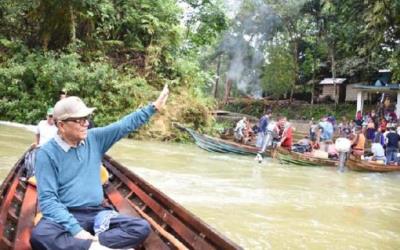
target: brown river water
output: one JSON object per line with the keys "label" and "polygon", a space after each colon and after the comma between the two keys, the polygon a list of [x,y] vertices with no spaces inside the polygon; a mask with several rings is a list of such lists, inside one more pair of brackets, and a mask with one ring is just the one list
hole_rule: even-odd
{"label": "brown river water", "polygon": [[[400,249],[400,173],[381,174],[377,173],[339,172],[334,168],[320,167],[298,167],[283,165],[268,159],[259,165],[252,157],[205,152],[194,145],[175,144],[127,140],[123,139],[110,150],[110,155],[165,193],[213,227],[246,249]],[[34,134],[24,129],[0,125],[0,180],[3,180],[13,165],[33,140]]]}

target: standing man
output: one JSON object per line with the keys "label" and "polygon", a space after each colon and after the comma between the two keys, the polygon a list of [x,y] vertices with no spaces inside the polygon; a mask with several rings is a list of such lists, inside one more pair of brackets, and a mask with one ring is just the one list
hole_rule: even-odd
{"label": "standing man", "polygon": [[265,114],[260,118],[258,126],[257,141],[256,145],[260,150],[261,153],[264,152],[267,145],[266,144],[267,129],[272,112],[271,110],[267,110]]}
{"label": "standing man", "polygon": [[[103,156],[114,143],[149,121],[150,117],[164,106],[168,96],[168,88],[166,85],[157,100],[151,104],[128,115],[120,120],[105,127],[99,127],[88,130],[88,117],[95,108],[88,108],[80,98],[72,96],[60,100],[54,107],[54,117],[59,132],[55,137],[38,150],[36,157],[36,174],[39,206],[43,217],[31,233],[31,245],[34,250],[57,250],[66,249],[83,250],[121,248],[125,249],[136,247],[144,241],[150,232],[149,224],[143,219],[119,214],[103,203],[103,191],[100,179],[100,167]],[[93,227],[102,221],[100,229]]]}
{"label": "standing man", "polygon": [[39,147],[43,145],[51,139],[57,134],[57,130],[58,130],[54,122],[53,115],[53,108],[48,108],[47,113],[46,120],[42,120],[38,123],[36,131],[36,136],[35,145]]}
{"label": "standing man", "polygon": [[67,96],[67,91],[64,89],[62,89],[59,94],[59,99],[61,100],[66,98]]}
{"label": "standing man", "polygon": [[326,117],[323,117],[321,122],[319,124],[319,128],[323,130],[322,131],[320,134],[320,141],[324,141],[331,140],[333,139],[333,135],[334,129],[332,123],[328,121],[328,117],[324,116]]}
{"label": "standing man", "polygon": [[260,163],[262,160],[262,156],[261,154],[265,152],[266,148],[271,144],[273,137],[273,131],[270,130],[268,125],[270,124],[270,118],[272,114],[272,110],[267,110],[265,114],[260,118],[258,127],[257,140],[256,145],[259,149],[258,153],[257,154],[256,158]]}
{"label": "standing man", "polygon": [[28,152],[25,157],[25,164],[24,164],[26,172],[24,177],[29,178],[35,175],[35,158],[38,148],[42,146],[50,140],[56,135],[58,130],[55,124],[53,116],[53,108],[48,108],[46,118],[46,120],[41,120],[38,124],[36,128],[35,141],[32,145],[33,150]]}
{"label": "standing man", "polygon": [[392,164],[396,163],[397,164],[398,159],[397,155],[399,151],[399,148],[400,136],[396,131],[395,127],[392,123],[389,128],[389,132],[386,135],[386,154],[387,162],[388,164]]}

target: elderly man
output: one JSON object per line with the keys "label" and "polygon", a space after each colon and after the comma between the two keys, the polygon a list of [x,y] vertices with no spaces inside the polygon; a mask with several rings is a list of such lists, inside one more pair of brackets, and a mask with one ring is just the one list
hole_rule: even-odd
{"label": "elderly man", "polygon": [[128,115],[120,120],[105,127],[95,128],[88,130],[88,118],[95,108],[88,108],[80,98],[72,96],[60,100],[54,107],[54,116],[58,130],[58,135],[38,150],[36,158],[36,173],[39,204],[43,217],[32,232],[31,243],[33,249],[48,249],[54,250],[69,249],[73,250],[129,248],[136,247],[144,241],[150,232],[149,224],[143,219],[119,214],[103,203],[103,191],[100,179],[100,168],[102,157],[111,146],[126,135],[149,121],[150,117],[164,106],[168,96],[168,88],[166,85],[157,100],[151,104]]}

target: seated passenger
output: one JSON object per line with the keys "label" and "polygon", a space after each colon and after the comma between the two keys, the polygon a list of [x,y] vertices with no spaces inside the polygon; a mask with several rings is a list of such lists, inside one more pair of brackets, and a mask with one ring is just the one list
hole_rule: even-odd
{"label": "seated passenger", "polygon": [[123,249],[139,247],[151,232],[150,224],[142,218],[117,213],[105,200],[103,188],[100,179],[100,164],[104,154],[118,141],[130,133],[136,130],[149,121],[154,114],[165,106],[169,91],[166,85],[157,100],[151,104],[128,115],[120,120],[105,127],[88,130],[89,116],[95,108],[88,108],[84,102],[78,97],[71,96],[58,101],[54,108],[54,117],[58,132],[56,136],[38,150],[35,160],[35,165],[39,166],[36,170],[38,203],[43,216],[32,231],[30,239],[31,247],[36,250],[95,249]]}
{"label": "seated passenger", "polygon": [[311,139],[310,141],[309,136],[305,136],[304,138],[299,140],[296,144],[293,145],[293,151],[301,153],[310,152],[312,148],[311,147]]}
{"label": "seated passenger", "polygon": [[330,141],[326,141],[326,147],[328,155],[329,158],[332,159],[338,159],[339,155],[338,151],[337,151],[334,143],[332,142],[334,141],[328,140]]}
{"label": "seated passenger", "polygon": [[365,141],[366,139],[363,133],[362,132],[362,128],[359,126],[357,126],[355,130],[356,134],[352,141],[351,145],[352,151],[351,153],[356,156],[362,157],[360,156],[364,155]]}
{"label": "seated passenger", "polygon": [[379,138],[375,138],[372,144],[371,145],[371,151],[373,155],[365,158],[366,160],[375,161],[382,161],[385,165],[386,163],[386,158],[384,149],[381,143],[380,142]]}
{"label": "seated passenger", "polygon": [[292,146],[293,136],[293,132],[292,134],[293,129],[290,123],[286,121],[286,118],[284,118],[284,130],[282,134],[282,137],[279,144],[282,147],[288,150],[291,150]]}

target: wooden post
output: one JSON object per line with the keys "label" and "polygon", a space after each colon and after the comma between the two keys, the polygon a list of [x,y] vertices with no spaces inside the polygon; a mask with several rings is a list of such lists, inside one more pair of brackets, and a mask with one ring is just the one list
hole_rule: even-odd
{"label": "wooden post", "polygon": [[363,112],[363,94],[361,90],[357,93],[357,108],[356,112],[361,111],[362,114]]}
{"label": "wooden post", "polygon": [[232,86],[232,81],[233,83],[232,79],[227,78],[225,85],[225,91],[224,100],[223,100],[226,105],[228,103],[228,99],[229,99]]}
{"label": "wooden post", "polygon": [[396,107],[396,111],[395,111],[398,118],[400,117],[400,93],[398,90],[397,95],[397,100]]}
{"label": "wooden post", "polygon": [[217,75],[214,86],[213,87],[213,94],[214,98],[217,98],[218,88],[219,81],[220,79],[220,71],[221,59],[221,55],[218,56],[217,68],[217,72],[216,70]]}

